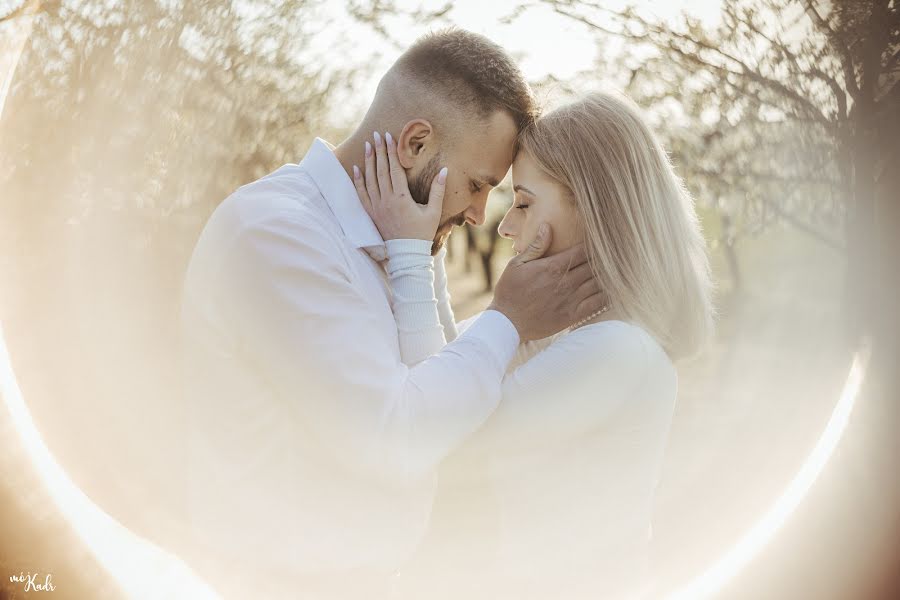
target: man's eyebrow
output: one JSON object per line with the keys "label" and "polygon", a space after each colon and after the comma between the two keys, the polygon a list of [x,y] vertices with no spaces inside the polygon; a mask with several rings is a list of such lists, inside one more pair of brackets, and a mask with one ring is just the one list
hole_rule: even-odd
{"label": "man's eyebrow", "polygon": [[521,185],[515,185],[513,189],[514,189],[515,192],[524,192],[532,196],[536,196],[536,194],[532,191],[526,187]]}

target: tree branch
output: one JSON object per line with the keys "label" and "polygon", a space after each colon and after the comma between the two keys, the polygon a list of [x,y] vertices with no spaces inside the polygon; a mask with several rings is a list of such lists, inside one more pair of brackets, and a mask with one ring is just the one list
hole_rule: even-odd
{"label": "tree branch", "polygon": [[[609,14],[621,22],[627,19],[644,29],[643,34],[628,30],[627,21],[623,24],[623,31],[616,31],[603,26],[586,16],[567,9],[563,2],[557,1],[549,2],[557,14],[576,20],[593,29],[636,42],[647,42],[661,50],[676,54],[695,65],[724,74],[747,78],[777,93],[790,102],[800,107],[823,125],[829,125],[830,121],[813,103],[781,82],[764,76],[736,57],[723,50],[708,43],[660,25],[651,23],[637,15],[630,13],[626,16],[592,3],[587,4]],[[735,70],[725,65],[717,64],[701,58],[699,54],[702,49],[719,56],[739,69]],[[695,48],[693,53],[679,44],[691,45]],[[657,36],[656,40],[651,37],[651,33]]]}
{"label": "tree branch", "polygon": [[714,171],[710,169],[700,168],[691,168],[690,172],[694,174],[709,177],[728,175],[736,177],[751,179],[762,181],[775,181],[780,183],[800,185],[818,185],[837,186],[840,182],[834,179],[810,176],[797,176],[785,175],[774,172],[752,171],[736,170],[732,172]]}
{"label": "tree branch", "polygon": [[[767,197],[759,196],[758,200],[768,209],[772,210],[776,215],[794,227],[812,237],[823,244],[839,252],[846,252],[846,246],[832,236],[817,229],[802,218],[783,209],[778,203]],[[723,180],[727,174],[708,170],[695,170],[690,171],[697,175]],[[788,191],[788,197],[793,193],[797,186],[809,182],[795,181],[784,181],[795,186]],[[752,176],[736,172],[737,176],[753,177]]]}
{"label": "tree branch", "polygon": [[[0,24],[24,16],[30,16],[36,14],[41,5],[41,0],[31,0],[25,2],[5,15],[0,18]],[[52,4],[59,5],[59,0]]]}
{"label": "tree branch", "polygon": [[805,4],[807,14],[810,15],[814,23],[818,25],[825,33],[830,42],[840,56],[845,79],[845,86],[853,100],[858,100],[860,93],[859,85],[857,81],[850,49],[841,43],[837,34],[831,27],[826,20],[816,9],[812,0],[806,0]]}
{"label": "tree branch", "polygon": [[837,103],[838,109],[838,119],[842,121],[846,119],[848,110],[847,93],[841,88],[839,83],[833,78],[826,74],[817,67],[813,67],[809,72],[801,73],[804,75],[817,78],[826,83],[831,89]]}
{"label": "tree branch", "polygon": [[846,93],[840,86],[836,80],[817,67],[807,70],[800,67],[797,55],[784,44],[780,39],[771,37],[755,25],[752,16],[748,15],[740,20],[752,31],[770,44],[770,48],[777,48],[788,61],[793,68],[793,74],[823,81],[831,90],[838,108],[838,119],[843,120],[847,115],[847,102]]}
{"label": "tree branch", "polygon": [[[739,59],[722,50],[707,43],[689,37],[680,33],[656,28],[664,36],[668,33],[683,41],[706,49],[731,61],[742,69],[742,71],[735,71],[726,67],[720,67],[725,71],[739,77],[744,76],[748,77],[752,80],[777,92],[788,99],[803,107],[812,115],[826,125],[829,121],[813,103],[781,82],[764,76]],[[677,49],[683,56],[699,64],[711,65],[708,61],[702,61],[696,54],[686,53],[680,49]]]}
{"label": "tree branch", "polygon": [[898,48],[885,62],[882,66],[882,73],[889,73],[894,71],[900,64],[900,48]]}
{"label": "tree branch", "polygon": [[795,215],[789,213],[782,208],[778,204],[767,198],[762,198],[762,202],[775,212],[781,218],[798,229],[806,233],[827,246],[832,248],[840,252],[846,252],[846,247],[843,243],[824,233],[819,231]]}

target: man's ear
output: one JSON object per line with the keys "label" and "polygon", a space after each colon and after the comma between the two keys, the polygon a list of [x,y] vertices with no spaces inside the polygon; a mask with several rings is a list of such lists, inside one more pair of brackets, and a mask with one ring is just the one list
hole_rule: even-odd
{"label": "man's ear", "polygon": [[430,122],[424,119],[415,119],[406,123],[401,131],[397,141],[397,150],[400,163],[405,169],[410,169],[427,155],[434,151],[435,138],[433,128]]}

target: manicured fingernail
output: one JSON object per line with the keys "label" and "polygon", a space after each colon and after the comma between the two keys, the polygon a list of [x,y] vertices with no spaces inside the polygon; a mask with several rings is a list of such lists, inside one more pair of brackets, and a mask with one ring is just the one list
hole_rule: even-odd
{"label": "manicured fingernail", "polygon": [[370,157],[372,154],[372,148],[371,144],[367,141],[365,143],[365,153],[366,157]]}
{"label": "manicured fingernail", "polygon": [[359,168],[355,165],[353,165],[353,171],[354,177],[355,179],[359,179],[361,175]]}
{"label": "manicured fingernail", "polygon": [[389,132],[386,132],[385,135],[386,142],[389,148],[393,143],[393,138]]}
{"label": "manicured fingernail", "polygon": [[448,171],[448,167],[443,167],[445,168],[442,168],[438,175],[438,183],[442,184],[445,183]]}
{"label": "manicured fingernail", "polygon": [[380,134],[376,131],[374,134],[375,145],[379,147],[382,145],[382,139]]}

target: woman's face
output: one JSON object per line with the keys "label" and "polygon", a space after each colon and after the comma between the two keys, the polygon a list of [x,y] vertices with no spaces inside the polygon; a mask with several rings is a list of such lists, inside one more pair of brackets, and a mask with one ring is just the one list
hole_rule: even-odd
{"label": "woman's face", "polygon": [[544,173],[528,153],[522,149],[518,154],[512,166],[514,196],[512,205],[497,230],[502,237],[513,240],[513,248],[516,254],[522,253],[535,238],[541,223],[546,223],[550,226],[552,234],[552,243],[545,255],[548,256],[564,250],[580,242],[582,237],[574,201],[565,187]]}

